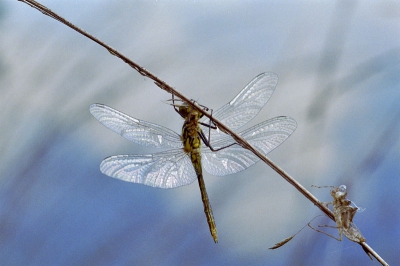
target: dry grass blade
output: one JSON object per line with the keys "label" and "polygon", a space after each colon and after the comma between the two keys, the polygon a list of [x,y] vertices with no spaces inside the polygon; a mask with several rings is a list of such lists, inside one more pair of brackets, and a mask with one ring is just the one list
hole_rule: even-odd
{"label": "dry grass blade", "polygon": [[297,232],[293,235],[287,238],[280,242],[277,243],[272,247],[268,249],[276,249],[284,245],[288,242],[304,229],[308,224],[309,227],[309,225],[312,221],[318,217],[322,216],[323,215],[319,215],[315,217],[314,217],[309,223],[305,225]]}
{"label": "dry grass blade", "polygon": [[[219,121],[211,116],[212,115],[195,104],[182,94],[147,70],[131,60],[113,48],[68,21],[38,2],[31,0],[18,0],[38,10],[44,14],[59,21],[69,27],[87,37],[107,49],[109,53],[121,59],[126,63],[137,71],[142,75],[153,80],[156,85],[167,92],[176,96],[188,105],[197,110],[212,121],[221,131],[226,133],[233,137],[238,144],[252,152],[286,180],[330,218],[334,221],[334,216],[332,212],[313,195],[298,182],[263,154],[250,145],[247,141],[231,130]],[[360,245],[366,244],[363,247],[379,261],[383,265],[388,265],[377,253],[364,242],[360,243]]]}
{"label": "dry grass blade", "polygon": [[284,245],[292,239],[296,234],[293,235],[287,238],[282,241],[275,244],[274,246],[269,248],[269,249],[274,250],[272,249],[276,249]]}

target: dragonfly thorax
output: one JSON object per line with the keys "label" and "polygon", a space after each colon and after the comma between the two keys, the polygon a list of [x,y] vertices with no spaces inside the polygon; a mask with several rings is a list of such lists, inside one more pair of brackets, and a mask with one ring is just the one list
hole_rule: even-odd
{"label": "dragonfly thorax", "polygon": [[179,108],[179,113],[186,119],[182,127],[182,134],[181,138],[183,143],[183,148],[186,153],[192,153],[194,152],[200,156],[201,139],[199,135],[200,129],[198,120],[204,115],[195,109],[190,106],[186,105],[180,105]]}

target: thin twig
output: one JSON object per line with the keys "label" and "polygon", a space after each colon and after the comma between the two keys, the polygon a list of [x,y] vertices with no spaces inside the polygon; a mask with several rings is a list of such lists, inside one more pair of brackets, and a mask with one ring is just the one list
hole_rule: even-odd
{"label": "thin twig", "polygon": [[[239,143],[242,147],[251,151],[280,175],[288,182],[292,185],[331,219],[335,221],[333,213],[314,196],[293,178],[264,155],[254,148],[248,142],[212,116],[202,108],[196,105],[189,99],[147,70],[103,42],[66,20],[38,2],[31,0],[17,0],[24,3],[25,3],[38,10],[44,14],[57,20],[92,40],[105,48],[113,55],[121,59],[137,71],[142,75],[153,80],[156,85],[167,92],[173,94],[192,107],[196,109],[211,120],[220,130],[233,137],[237,143]],[[360,244],[366,252],[371,254],[383,265],[388,265],[375,251],[364,242],[358,244]]]}

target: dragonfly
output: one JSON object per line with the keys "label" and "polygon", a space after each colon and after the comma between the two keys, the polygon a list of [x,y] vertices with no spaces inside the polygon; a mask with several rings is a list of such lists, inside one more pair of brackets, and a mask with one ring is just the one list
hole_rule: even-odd
{"label": "dragonfly", "polygon": [[[173,104],[175,108],[185,120],[181,135],[168,128],[159,125],[134,118],[110,107],[102,104],[94,104],[90,106],[90,113],[101,123],[108,128],[134,143],[150,147],[163,148],[167,150],[151,154],[137,154],[109,156],[100,163],[100,171],[105,175],[125,181],[143,184],[148,186],[169,189],[191,184],[197,179],[199,184],[203,205],[210,231],[215,243],[218,243],[218,234],[203,177],[202,168],[214,176],[224,176],[242,171],[261,160],[250,151],[239,146],[232,137],[211,126],[211,121],[195,109],[185,104]],[[265,105],[274,91],[279,78],[273,73],[262,73],[254,78],[234,99],[213,113],[213,117],[217,119],[231,129],[236,131],[255,117]],[[267,120],[238,133],[260,152],[267,154],[281,144],[293,133],[297,126],[295,120],[289,117],[282,116]],[[208,132],[209,138],[206,138],[204,132]]]}
{"label": "dragonfly", "polygon": [[[314,228],[308,223],[309,227],[318,232],[322,233],[331,237],[339,241],[342,241],[342,234],[346,236],[351,241],[360,243],[366,241],[357,226],[353,223],[353,219],[357,211],[363,211],[363,209],[356,206],[351,206],[351,204],[355,205],[352,201],[346,198],[347,194],[346,187],[345,185],[340,185],[340,187],[328,186],[332,188],[330,193],[333,198],[333,202],[326,202],[322,203],[328,208],[331,203],[333,207],[333,214],[335,218],[336,226],[329,226],[327,225],[319,227],[326,227],[337,228],[339,233],[339,239],[329,234]],[[322,187],[314,186],[320,188]]]}
{"label": "dragonfly", "polygon": [[[353,219],[356,213],[364,210],[364,209],[357,207],[354,202],[346,198],[347,194],[346,187],[345,185],[340,185],[339,187],[331,186],[318,186],[312,185],[312,187],[322,188],[329,187],[331,188],[330,193],[333,198],[333,202],[320,202],[328,208],[331,203],[333,207],[333,214],[336,226],[323,225],[325,226],[318,225],[322,227],[334,228],[338,229],[339,236],[338,238],[334,236],[323,231],[317,229],[312,226],[311,223],[314,219],[324,215],[319,215],[313,218],[307,225],[312,229],[320,233],[324,234],[337,240],[342,242],[342,235],[344,235],[350,240],[359,243],[365,242],[366,240],[361,233],[357,226],[353,223]],[[284,245],[290,241],[299,233],[305,228],[305,226],[293,235],[275,244],[274,246],[268,249],[275,249],[279,248]],[[367,255],[372,259],[371,254],[364,246],[362,246]]]}

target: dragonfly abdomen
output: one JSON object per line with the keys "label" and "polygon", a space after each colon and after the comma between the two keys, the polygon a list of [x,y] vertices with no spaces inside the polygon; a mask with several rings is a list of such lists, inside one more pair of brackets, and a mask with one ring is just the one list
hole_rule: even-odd
{"label": "dragonfly abdomen", "polygon": [[213,215],[211,206],[206,189],[204,179],[202,173],[200,148],[198,148],[191,151],[190,156],[191,160],[196,172],[200,189],[202,201],[203,202],[204,210],[206,216],[210,231],[215,243],[219,242],[218,241],[218,234],[215,222]]}
{"label": "dragonfly abdomen", "polygon": [[215,243],[218,243],[218,234],[210,203],[208,197],[205,186],[204,180],[202,175],[198,175],[198,181],[201,193],[201,197],[203,202],[204,207],[204,211],[206,216],[210,231]]}

